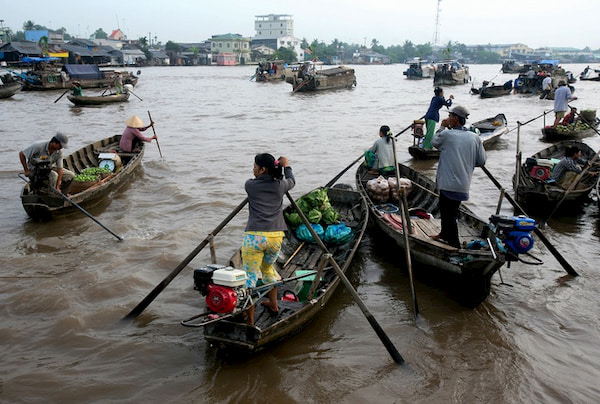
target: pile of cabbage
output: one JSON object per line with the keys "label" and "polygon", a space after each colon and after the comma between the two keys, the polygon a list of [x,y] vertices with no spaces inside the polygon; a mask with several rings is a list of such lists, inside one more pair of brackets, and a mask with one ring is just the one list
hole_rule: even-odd
{"label": "pile of cabbage", "polygon": [[[309,193],[300,198],[297,202],[298,206],[310,222],[313,229],[318,236],[328,242],[336,244],[341,244],[349,241],[352,237],[352,230],[339,220],[341,215],[331,206],[328,196],[326,188],[320,188]],[[297,237],[305,241],[314,242],[312,235],[306,226],[304,225],[300,216],[296,211],[284,214],[292,230],[295,230]]]}

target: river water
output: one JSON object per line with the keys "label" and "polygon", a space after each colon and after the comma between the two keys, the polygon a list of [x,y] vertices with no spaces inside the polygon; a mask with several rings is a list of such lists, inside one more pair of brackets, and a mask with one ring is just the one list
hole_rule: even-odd
{"label": "river water", "polygon": [[[572,279],[539,241],[531,252],[545,262],[537,267],[516,262],[494,277],[492,294],[474,311],[458,305],[442,289],[418,279],[415,284],[420,313],[417,323],[413,319],[410,289],[403,256],[376,234],[368,234],[348,274],[359,294],[407,363],[396,365],[347,291],[341,285],[330,304],[301,333],[251,358],[233,358],[216,351],[204,341],[201,331],[180,326],[179,321],[202,311],[202,297],[194,290],[191,270],[211,262],[208,249],[203,250],[131,325],[117,323],[175,268],[244,198],[243,182],[252,176],[253,156],[260,151],[289,157],[297,179],[295,197],[329,181],[376,140],[379,126],[387,123],[396,134],[425,113],[433,93],[431,80],[409,81],[401,74],[407,65],[356,66],[357,88],[318,94],[293,94],[288,83],[256,83],[250,80],[254,67],[144,67],[134,96],[126,103],[95,108],[75,108],[57,92],[23,92],[2,102],[0,178],[1,224],[0,292],[2,364],[0,402],[162,402],[185,403],[247,402],[378,403],[424,402],[588,403],[600,400],[598,363],[600,354],[598,246],[600,231],[598,205],[592,201],[581,210],[552,218],[543,233],[582,276]],[[154,142],[148,146],[142,165],[131,182],[88,211],[125,240],[120,242],[80,212],[45,224],[32,222],[21,207],[18,152],[36,140],[49,139],[57,129],[70,135],[70,152],[97,139],[123,132],[125,119],[134,113],[147,122],[149,110],[153,116],[163,158]],[[552,109],[552,101],[518,95],[486,100],[470,94],[470,84],[445,88],[445,94],[471,110],[470,122],[505,113],[511,129]],[[549,145],[541,140],[541,118],[507,134],[488,154],[488,168],[503,185],[510,189],[518,140],[525,157]],[[475,171],[469,206],[484,219],[495,211],[499,192],[481,170]],[[247,213],[245,208],[216,238],[218,260],[225,261],[240,244]],[[584,110],[600,106],[599,82],[576,82],[575,105]],[[470,68],[477,84],[484,80],[501,83],[516,76],[499,73],[500,65],[475,65]],[[407,133],[399,137],[399,159],[434,177],[436,162],[414,162],[406,151],[413,138]],[[339,180],[353,185],[354,166]],[[585,139],[596,151],[600,146],[598,136]],[[586,65],[565,65],[577,76]],[[513,214],[505,201],[502,213]]]}

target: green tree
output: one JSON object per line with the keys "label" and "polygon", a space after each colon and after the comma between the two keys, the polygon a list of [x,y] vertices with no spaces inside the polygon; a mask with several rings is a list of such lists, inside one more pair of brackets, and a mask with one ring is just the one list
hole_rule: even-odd
{"label": "green tree", "polygon": [[99,28],[92,34],[92,38],[99,39],[106,39],[108,38],[108,34],[101,28]]}
{"label": "green tree", "polygon": [[297,54],[293,48],[294,47],[280,47],[274,54],[274,58],[277,59],[281,59],[285,61],[285,62],[289,64],[298,62],[297,61],[297,57],[298,58]]}
{"label": "green tree", "polygon": [[44,57],[48,57],[49,51],[48,37],[47,36],[43,36],[39,39],[38,44],[39,48],[40,47],[42,55],[40,56]]}
{"label": "green tree", "polygon": [[23,30],[26,31],[34,30],[35,24],[33,21],[29,20],[23,23]]}

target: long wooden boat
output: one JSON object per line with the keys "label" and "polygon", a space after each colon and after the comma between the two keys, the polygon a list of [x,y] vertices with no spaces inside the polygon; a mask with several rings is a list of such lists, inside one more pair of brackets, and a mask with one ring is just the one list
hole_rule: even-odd
{"label": "long wooden boat", "polygon": [[502,65],[501,69],[503,73],[520,73],[524,71],[525,67],[524,65],[520,63],[513,59],[508,59],[503,61],[502,60]]}
{"label": "long wooden boat", "polygon": [[[504,114],[497,114],[496,116],[475,122],[470,126],[479,130],[481,140],[486,150],[496,144],[501,136],[509,131],[507,125],[508,125],[507,120]],[[408,151],[413,158],[422,160],[427,159],[436,159],[440,157],[440,152],[437,148],[427,149],[417,146],[415,141],[413,145],[409,147]]]}
{"label": "long wooden boat", "polygon": [[[329,300],[338,286],[340,279],[324,257],[323,251],[316,244],[299,239],[293,231],[287,231],[275,267],[285,283],[278,287],[279,311],[276,315],[260,304],[256,305],[254,327],[246,323],[243,311],[201,325],[204,330],[204,335],[207,340],[223,348],[232,349],[248,352],[256,352],[297,332],[316,316]],[[350,189],[334,187],[326,190],[332,207],[341,215],[340,220],[352,229],[353,234],[350,240],[342,244],[327,245],[328,250],[344,272],[348,269],[361,241],[368,222],[368,210],[365,202],[359,193]],[[241,268],[241,258],[238,251],[228,263],[232,268]],[[316,270],[311,277],[285,281]],[[284,212],[291,213],[291,207],[287,207]],[[194,326],[183,321],[183,325]]]}
{"label": "long wooden boat", "polygon": [[512,83],[510,87],[502,85],[498,85],[486,86],[479,88],[479,94],[481,98],[494,98],[506,95],[510,95],[512,91]]}
{"label": "long wooden boat", "polygon": [[331,68],[325,69],[316,67],[308,72],[302,80],[299,79],[297,74],[287,77],[285,81],[293,86],[293,92],[306,92],[348,88],[354,87],[357,83],[354,69],[343,66],[339,66]]}
{"label": "long wooden boat", "polygon": [[130,94],[126,92],[121,94],[112,94],[96,96],[82,96],[68,95],[67,98],[75,105],[80,106],[101,105],[128,101]]}
{"label": "long wooden boat", "polygon": [[435,70],[433,82],[433,86],[443,86],[456,85],[468,83],[471,79],[468,67],[454,60],[448,60],[443,62],[438,63]]}
{"label": "long wooden boat", "polygon": [[407,70],[403,72],[407,79],[412,80],[419,80],[425,78],[429,78],[433,77],[435,69],[434,65],[426,60],[423,60],[419,58],[416,58],[407,63],[409,66]]}
{"label": "long wooden boat", "polygon": [[[445,243],[429,238],[439,234],[441,224],[439,206],[439,197],[436,192],[436,186],[434,181],[407,166],[398,164],[400,177],[411,180],[412,188],[407,197],[408,208],[422,213],[411,217],[410,223],[413,232],[409,234],[409,245],[415,274],[426,280],[430,276],[432,281],[444,281],[459,302],[469,307],[475,307],[484,301],[490,293],[492,276],[506,261],[505,254],[498,250],[490,251],[488,240],[488,223],[478,217],[462,204],[458,224],[461,248],[455,248]],[[370,173],[365,166],[361,164],[356,173],[356,183],[359,191],[368,202],[371,222],[404,251],[406,246],[400,214],[391,212],[389,208],[390,204],[380,200],[376,202],[368,190],[367,182],[378,176]]]}
{"label": "long wooden boat", "polygon": [[557,125],[556,127],[548,126],[541,129],[542,134],[544,139],[550,141],[576,139],[580,139],[582,138],[597,135],[596,131],[600,123],[600,119],[596,118],[592,121],[585,121],[577,117],[573,123],[566,125]]}
{"label": "long wooden boat", "polygon": [[19,82],[12,82],[14,83],[9,83],[1,85],[0,86],[0,99],[8,98],[22,90],[23,84]]}
{"label": "long wooden boat", "polygon": [[[77,175],[89,167],[96,167],[100,164],[114,166],[113,173],[86,189],[76,193],[71,193],[67,190],[70,200],[82,206],[88,206],[106,196],[112,191],[129,181],[133,172],[141,163],[144,152],[144,143],[140,145],[139,151],[130,153],[122,152],[118,146],[122,135],[115,135],[89,144],[63,158],[63,166]],[[39,181],[31,181],[24,186],[21,193],[21,200],[24,209],[32,219],[43,221],[50,220],[53,216],[74,211],[75,207],[62,197],[48,189],[47,182],[42,179],[39,186],[33,185]],[[119,156],[109,160],[113,162],[109,164],[107,160],[103,160],[107,154],[115,154]],[[71,189],[75,188],[71,183]]]}
{"label": "long wooden boat", "polygon": [[581,160],[589,161],[597,154],[590,146],[580,141],[573,140],[571,141],[560,141],[534,154],[521,165],[518,174],[519,181],[517,185],[517,173],[513,178],[513,185],[516,189],[517,201],[524,206],[528,206],[539,211],[548,208],[552,210],[558,201],[562,201],[561,206],[570,207],[585,201],[597,182],[599,176],[590,174],[599,171],[596,166],[592,166],[588,172],[584,175],[573,189],[568,194],[566,189],[558,185],[550,178],[554,165],[564,157],[566,148],[570,145],[576,145],[582,152]]}
{"label": "long wooden boat", "polygon": [[[23,91],[32,91],[66,89],[71,88],[74,82],[79,82],[82,88],[104,88],[112,86],[115,79],[115,70],[100,70],[97,65],[89,65],[65,64],[60,70],[51,67],[44,70],[29,70],[23,73],[13,73],[16,77],[20,79],[24,85]],[[138,78],[130,72],[122,70],[121,74],[123,85],[128,84],[134,85],[137,84]]]}

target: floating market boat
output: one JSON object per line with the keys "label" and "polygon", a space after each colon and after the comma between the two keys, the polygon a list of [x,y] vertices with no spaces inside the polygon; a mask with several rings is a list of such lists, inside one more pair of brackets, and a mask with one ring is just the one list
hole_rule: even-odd
{"label": "floating market boat", "polygon": [[126,92],[119,94],[110,94],[95,96],[84,96],[68,95],[67,98],[74,104],[78,106],[88,106],[95,105],[93,106],[124,102],[128,101],[130,94]]}
{"label": "floating market boat", "polygon": [[501,69],[503,73],[520,73],[524,71],[525,67],[526,66],[518,62],[514,59],[507,59],[502,61],[502,65]]}
{"label": "floating market boat", "polygon": [[322,63],[306,62],[295,74],[286,78],[286,82],[292,84],[293,88],[293,92],[305,92],[349,88],[355,87],[357,83],[354,69],[343,66],[339,66],[325,69],[322,68]]}
{"label": "floating market boat", "polygon": [[[100,70],[98,65],[90,64],[64,64],[60,70],[53,67],[48,67],[42,70],[29,70],[23,73],[11,72],[22,81],[24,85],[23,90],[47,90],[66,89],[71,87],[74,82],[79,82],[82,88],[103,88],[112,86],[115,79],[115,70]],[[121,74],[123,85],[128,84],[135,85],[139,79],[130,72],[124,71]]]}
{"label": "floating market boat", "polygon": [[[440,234],[441,224],[439,206],[439,199],[434,181],[407,166],[398,164],[400,181],[408,181],[406,204],[410,219],[405,226],[398,211],[398,202],[384,196],[385,182],[376,174],[371,174],[366,166],[361,165],[356,172],[356,181],[359,192],[367,201],[370,212],[370,218],[377,228],[404,251],[407,247],[404,230],[408,229],[408,244],[414,271],[417,277],[440,283],[452,293],[460,303],[469,307],[475,307],[484,301],[490,293],[492,275],[508,260],[514,260],[518,254],[515,250],[500,247],[500,243],[506,244],[508,229],[519,227],[518,219],[494,216],[489,219],[496,226],[496,234],[491,231],[487,221],[480,219],[463,204],[460,208],[460,215],[458,219],[458,230],[461,247],[457,248],[431,238]],[[529,234],[534,226],[529,219],[523,227],[525,232],[523,236],[532,242]],[[395,195],[394,187],[390,186],[390,195]]]}
{"label": "floating market boat", "polygon": [[573,140],[566,140],[555,143],[526,159],[525,163],[521,164],[517,174],[513,178],[513,185],[516,189],[517,201],[524,206],[528,206],[536,211],[545,210],[549,207],[553,208],[560,200],[563,207],[568,207],[585,202],[598,180],[598,176],[591,174],[599,171],[598,167],[594,165],[578,182],[574,188],[570,191],[558,185],[551,177],[554,166],[564,157],[566,148],[570,145],[576,145],[582,152],[581,160],[586,161],[591,161],[596,153],[591,147],[581,141]]}
{"label": "floating market boat", "polygon": [[407,70],[403,72],[407,79],[415,80],[416,79],[430,78],[434,76],[435,67],[432,63],[426,60],[420,58],[416,58],[407,63],[409,66]]}
{"label": "floating market boat", "polygon": [[22,90],[23,84],[19,82],[11,82],[13,83],[9,83],[0,85],[0,99],[9,98],[20,91]]}
{"label": "floating market boat", "polygon": [[[556,127],[548,126],[541,129],[542,133],[544,139],[550,141],[575,139],[579,139],[597,134],[597,129],[600,123],[600,119],[596,117],[596,110],[582,110],[580,114],[575,113],[576,116],[572,122],[567,124],[562,122],[568,117],[565,117]],[[568,115],[572,114],[574,112],[570,112]]]}
{"label": "floating market boat", "polygon": [[[63,166],[77,175],[84,173],[86,169],[101,167],[108,169],[109,173],[103,177],[85,184],[80,184],[75,181],[71,182],[70,189],[65,190],[71,200],[81,206],[88,206],[106,196],[112,191],[129,181],[134,171],[141,163],[144,152],[144,142],[140,146],[139,151],[130,153],[122,152],[118,146],[122,135],[115,135],[87,145],[69,155],[63,157]],[[48,160],[36,159],[35,164],[36,168],[32,172],[29,181],[22,189],[21,198],[23,208],[32,219],[42,221],[50,220],[55,215],[74,211],[75,207],[61,196],[49,189],[49,175],[51,168]]]}
{"label": "floating market boat", "polygon": [[[245,272],[233,268],[242,268],[240,253],[236,253],[229,262],[229,268],[214,265],[194,271],[194,285],[206,298],[207,311],[182,322],[182,326],[203,327],[205,337],[210,343],[226,348],[249,352],[256,352],[297,332],[316,316],[329,300],[338,286],[340,279],[329,263],[327,257],[317,244],[298,238],[307,232],[287,230],[275,268],[283,279],[277,284],[279,313],[274,313],[261,304],[256,304],[254,326],[247,324],[244,313],[249,303],[249,292],[245,285]],[[347,270],[359,246],[368,222],[368,210],[365,202],[359,193],[350,189],[333,187],[314,191],[308,195],[317,195],[314,200],[324,204],[327,199],[335,212],[339,213],[339,219],[345,226],[338,225],[337,229],[346,228],[342,237],[328,242],[329,225],[325,230],[323,238],[329,251],[344,273]],[[289,227],[294,226],[289,221],[293,210],[289,207],[284,210]],[[241,276],[237,281],[222,280],[234,273]],[[229,297],[226,301],[222,296]]]}
{"label": "floating market boat", "polygon": [[469,68],[455,60],[447,60],[437,64],[435,70],[433,84],[435,86],[448,86],[468,83],[471,79],[469,72]]}

